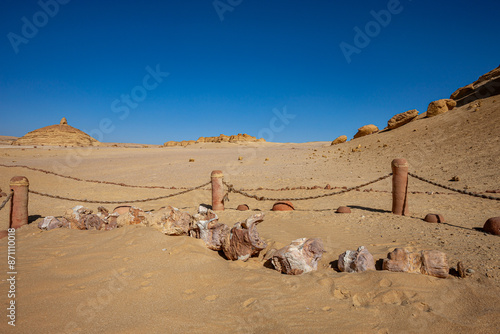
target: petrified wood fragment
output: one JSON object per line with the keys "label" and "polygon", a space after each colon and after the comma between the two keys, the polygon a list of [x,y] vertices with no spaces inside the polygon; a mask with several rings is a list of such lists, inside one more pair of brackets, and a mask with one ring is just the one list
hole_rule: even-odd
{"label": "petrified wood fragment", "polygon": [[120,226],[131,225],[142,224],[140,223],[146,224],[148,223],[147,218],[148,215],[141,209],[136,207],[131,207],[130,206],[128,212],[119,215],[116,221],[117,225]]}
{"label": "petrified wood fragment", "polygon": [[289,275],[298,275],[316,270],[318,261],[320,260],[324,251],[321,239],[317,238],[312,239],[302,238],[292,241],[291,244],[276,251],[272,257],[272,263],[276,270]]}
{"label": "petrified wood fragment", "polygon": [[203,240],[208,248],[215,251],[219,251],[223,249],[223,244],[227,237],[230,233],[230,228],[226,225],[217,221],[217,217],[209,220],[201,220],[196,223],[199,229],[199,238]]}
{"label": "petrified wood fragment", "polygon": [[43,230],[47,230],[46,231],[54,229],[63,227],[67,227],[69,223],[68,222],[65,218],[58,219],[53,216],[48,216],[43,219],[44,220],[39,222],[38,227]]}
{"label": "petrified wood fragment", "polygon": [[168,235],[186,235],[189,231],[192,226],[193,217],[189,213],[181,211],[177,208],[169,206],[161,209],[152,215],[149,220],[151,225],[155,228]]}
{"label": "petrified wood fragment", "polygon": [[68,227],[72,229],[86,230],[87,228],[84,221],[85,216],[92,214],[93,211],[87,208],[80,205],[78,205],[66,211],[64,218],[69,222]]}
{"label": "petrified wood fragment", "polygon": [[448,277],[449,269],[446,254],[436,250],[416,252],[412,253],[403,248],[397,248],[388,254],[388,258],[383,260],[383,269],[398,272],[406,272],[419,273],[442,278]]}
{"label": "petrified wood fragment", "polygon": [[348,250],[340,255],[338,261],[338,269],[343,272],[363,272],[367,270],[376,270],[375,265],[374,259],[372,255],[364,246],[361,246],[355,251]]}
{"label": "petrified wood fragment", "polygon": [[264,220],[264,213],[259,213],[252,216],[245,220],[246,221],[236,223],[229,233],[226,236],[223,243],[223,251],[226,257],[231,260],[239,260],[246,261],[250,256],[258,255],[261,250],[265,249],[267,245],[264,241],[260,239],[256,226]]}

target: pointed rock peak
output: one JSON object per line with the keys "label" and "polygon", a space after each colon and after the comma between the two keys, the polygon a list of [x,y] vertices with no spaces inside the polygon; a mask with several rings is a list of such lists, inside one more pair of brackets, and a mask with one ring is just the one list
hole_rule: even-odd
{"label": "pointed rock peak", "polygon": [[68,122],[67,124],[67,119],[64,117],[63,117],[60,122],[60,124],[66,124],[67,126]]}

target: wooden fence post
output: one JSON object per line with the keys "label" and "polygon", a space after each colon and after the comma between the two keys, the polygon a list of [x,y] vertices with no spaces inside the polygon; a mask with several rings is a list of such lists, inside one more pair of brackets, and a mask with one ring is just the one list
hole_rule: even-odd
{"label": "wooden fence post", "polygon": [[407,216],[409,215],[407,194],[408,186],[408,162],[404,159],[394,159],[391,165],[393,174],[392,189],[393,200],[392,207],[392,213],[398,215],[402,215]]}
{"label": "wooden fence post", "polygon": [[223,172],[219,170],[214,170],[211,174],[212,196],[212,210],[217,211],[224,211],[224,207],[223,196],[224,198],[223,189]]}
{"label": "wooden fence post", "polygon": [[10,223],[10,228],[16,229],[24,225],[28,224],[28,204],[29,182],[27,178],[23,176],[16,176],[10,179],[10,188],[13,193],[11,200]]}

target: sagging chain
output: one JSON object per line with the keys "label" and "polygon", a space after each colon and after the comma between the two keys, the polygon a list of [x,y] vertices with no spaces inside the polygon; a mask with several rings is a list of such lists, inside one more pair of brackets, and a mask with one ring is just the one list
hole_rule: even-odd
{"label": "sagging chain", "polygon": [[456,189],[445,185],[439,184],[437,183],[424,178],[410,172],[407,174],[417,179],[430,184],[436,186],[452,191],[463,194],[475,197],[493,200],[497,200],[500,201],[500,198],[495,197],[482,194],[479,194],[472,192],[464,190]]}
{"label": "sagging chain", "polygon": [[341,194],[356,190],[369,185],[383,180],[391,176],[393,174],[391,173],[383,176],[369,182],[356,186],[345,189],[339,191],[313,196],[294,198],[271,198],[263,196],[252,195],[241,190],[235,189],[233,185],[223,181],[223,184],[228,188],[228,192],[232,192],[237,193],[246,197],[255,199],[259,201],[292,201],[309,200],[332,196]]}
{"label": "sagging chain", "polygon": [[12,197],[13,195],[13,191],[11,191],[7,196],[7,198],[2,202],[4,203],[0,204],[0,210],[2,210],[7,203]]}
{"label": "sagging chain", "polygon": [[139,200],[121,201],[100,201],[84,199],[77,199],[64,197],[56,195],[52,195],[43,193],[29,189],[29,192],[40,196],[52,198],[62,200],[77,202],[89,203],[108,204],[125,204],[134,203],[145,202],[168,198],[181,195],[190,192],[204,187],[210,184],[212,182],[208,182],[196,187],[190,188],[186,190],[172,194]]}

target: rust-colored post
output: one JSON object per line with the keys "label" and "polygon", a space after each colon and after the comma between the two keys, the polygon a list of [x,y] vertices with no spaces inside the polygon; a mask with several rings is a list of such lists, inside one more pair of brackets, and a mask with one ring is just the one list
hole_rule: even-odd
{"label": "rust-colored post", "polygon": [[211,174],[212,196],[212,210],[217,211],[222,211],[224,210],[223,193],[223,175],[222,171],[218,170],[214,170]]}
{"label": "rust-colored post", "polygon": [[404,159],[394,159],[391,164],[393,175],[392,192],[393,198],[392,209],[392,213],[398,215],[402,215],[407,216],[409,215],[407,195],[408,183],[408,162]]}
{"label": "rust-colored post", "polygon": [[16,176],[10,179],[10,188],[13,193],[11,200],[10,223],[10,228],[16,229],[24,225],[28,224],[28,202],[29,182],[27,178],[23,176]]}

